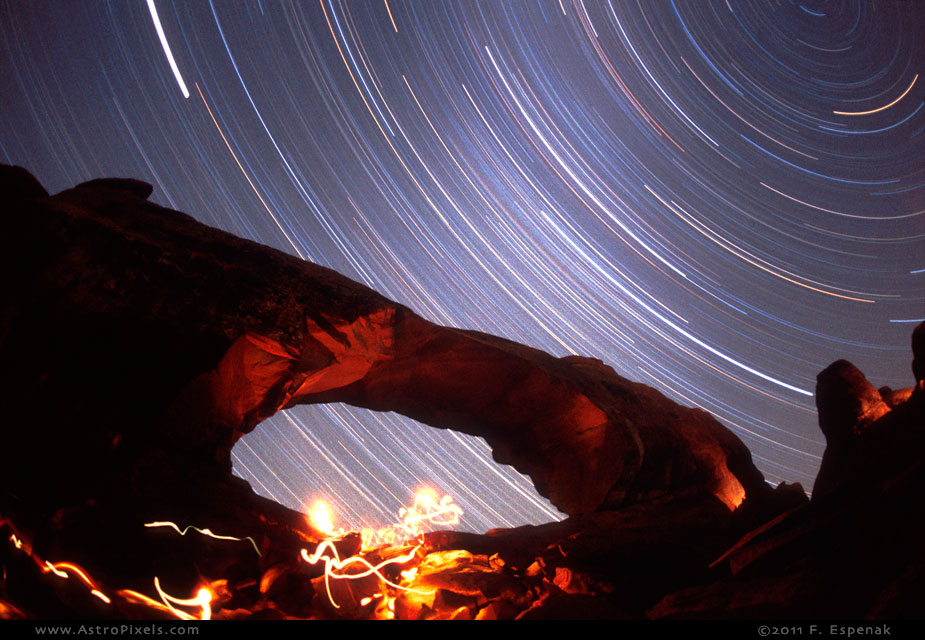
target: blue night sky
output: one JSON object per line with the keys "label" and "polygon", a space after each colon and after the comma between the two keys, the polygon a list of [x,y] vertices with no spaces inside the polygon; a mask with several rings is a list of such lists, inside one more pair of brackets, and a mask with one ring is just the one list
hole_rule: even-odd
{"label": "blue night sky", "polygon": [[[131,176],[154,184],[153,202],[190,213],[203,222],[335,269],[439,323],[492,333],[558,354],[599,357],[625,377],[652,385],[681,403],[710,411],[745,441],[769,482],[798,481],[811,488],[825,443],[816,423],[813,393],[816,374],[839,357],[854,362],[876,386],[911,387],[909,336],[925,310],[925,114],[925,3],[912,1],[472,0],[128,1],[53,2],[0,0],[0,161],[25,166],[53,193],[98,176]],[[321,496],[332,503],[342,526],[386,523],[422,484],[453,494],[465,512],[462,526],[473,531],[561,518],[515,471],[494,465],[483,441],[425,427],[399,416],[329,405],[302,407],[276,415],[236,445],[234,469],[258,491],[294,508]]]}

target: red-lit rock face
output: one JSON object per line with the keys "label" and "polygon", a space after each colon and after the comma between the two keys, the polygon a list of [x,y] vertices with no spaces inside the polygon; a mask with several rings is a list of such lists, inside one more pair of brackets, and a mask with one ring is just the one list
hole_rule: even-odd
{"label": "red-lit rock face", "polygon": [[[925,488],[921,448],[925,395],[920,389],[880,394],[851,365],[837,363],[820,377],[820,418],[829,442],[821,489],[808,506],[800,485],[768,489],[740,441],[705,412],[679,406],[649,387],[625,380],[598,359],[558,357],[493,336],[436,325],[332,271],[240,239],[145,201],[151,187],[134,180],[100,179],[51,197],[27,172],[4,166],[0,175],[7,233],[0,237],[4,279],[0,308],[0,403],[4,408],[0,489],[0,617],[177,617],[151,586],[154,575],[187,615],[224,617],[537,618],[707,616],[905,616],[910,603],[921,603],[923,523],[913,508]],[[538,489],[572,517],[564,521],[479,535],[438,531],[399,547],[377,547],[362,558],[379,571],[357,578],[326,579],[324,558],[348,558],[360,550],[359,535],[341,537],[316,556],[324,537],[299,514],[256,495],[229,472],[233,442],[284,406],[335,401],[402,413],[427,424],[485,437],[497,459],[530,475]],[[168,526],[147,527],[154,521],[196,525],[229,536],[179,535]],[[915,333],[915,375],[923,362],[921,326]],[[61,560],[76,562],[88,572],[86,581]]]}
{"label": "red-lit rock face", "polygon": [[[73,339],[101,343],[98,349],[73,355],[85,359],[113,358],[102,380],[110,392],[115,384],[121,422],[134,414],[140,434],[121,433],[122,427],[105,422],[96,428],[106,430],[106,439],[165,439],[171,446],[226,464],[236,438],[282,407],[302,403],[341,401],[375,410],[396,411],[438,428],[449,428],[485,438],[498,460],[530,475],[538,489],[567,514],[613,507],[674,493],[711,493],[733,510],[747,493],[764,489],[760,474],[751,464],[749,451],[734,436],[704,412],[681,407],[653,390],[620,377],[600,361],[580,357],[559,358],[497,337],[434,325],[409,310],[331,271],[199,224],[188,217],[146,202],[150,188],[135,181],[97,180],[50,198],[26,199],[29,212],[26,232],[48,254],[22,258],[33,265],[30,274],[40,278],[43,302],[54,309],[55,316],[77,324]],[[81,394],[86,411],[99,423],[113,394],[100,389]],[[29,318],[35,312],[21,296],[21,313],[12,328],[38,340],[33,322],[49,324],[49,317]],[[76,388],[97,373],[74,366],[50,383]],[[126,389],[111,378],[136,369],[143,372],[138,386]],[[119,323],[116,335],[92,335],[101,331],[94,324]],[[162,408],[158,416],[142,408],[150,397]],[[75,325],[47,329],[67,336]],[[25,390],[41,397],[45,389]]]}
{"label": "red-lit rock face", "polygon": [[744,500],[747,482],[753,490],[761,490],[761,480],[742,444],[705,413],[679,407],[653,390],[624,380],[600,362],[579,358],[557,359],[538,351],[490,336],[436,326],[401,308],[390,308],[345,324],[328,317],[326,330],[308,318],[304,342],[300,350],[248,333],[234,342],[217,367],[194,381],[183,395],[168,424],[182,425],[181,413],[203,421],[187,399],[207,400],[213,412],[207,421],[243,432],[277,409],[303,403],[340,401],[381,411],[397,411],[430,425],[484,437],[493,449],[495,459],[530,475],[541,492],[567,513],[587,512],[674,493],[712,493],[733,510]]}

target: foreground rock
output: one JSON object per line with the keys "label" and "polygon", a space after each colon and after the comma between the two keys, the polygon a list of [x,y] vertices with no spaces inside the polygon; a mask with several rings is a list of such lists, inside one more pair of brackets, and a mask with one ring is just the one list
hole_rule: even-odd
{"label": "foreground rock", "polygon": [[[2,437],[8,461],[0,470],[0,522],[8,577],[0,586],[0,617],[144,617],[210,613],[218,617],[373,617],[454,618],[633,617],[717,613],[708,603],[723,601],[732,567],[759,566],[768,544],[793,549],[786,562],[802,563],[808,540],[827,539],[844,516],[835,500],[875,499],[865,493],[889,464],[858,473],[856,437],[903,442],[922,394],[890,394],[890,402],[834,419],[828,432],[842,434],[827,493],[808,506],[799,485],[768,489],[741,441],[704,412],[679,406],[652,389],[623,379],[598,360],[558,357],[493,336],[431,324],[404,307],[327,269],[204,226],[188,216],[147,202],[150,186],[134,180],[98,179],[52,197],[27,172],[6,166],[0,173],[0,202],[8,215],[2,250],[5,278],[0,316],[0,361],[5,381],[0,397],[8,414]],[[274,412],[292,404],[335,401],[403,413],[427,424],[484,437],[498,459],[530,475],[539,490],[572,517],[563,522],[476,535],[434,533],[402,546],[365,551],[367,562],[383,565],[379,576],[325,578],[323,557],[306,563],[324,539],[296,513],[256,496],[230,473],[230,450],[236,440]],[[208,587],[208,607],[189,602],[173,608],[151,589],[155,574],[165,592],[188,598],[202,585]],[[337,540],[325,557],[345,558],[361,550],[358,537]],[[92,569],[92,580],[55,578],[71,565],[47,565],[63,559]],[[162,521],[234,535],[237,541],[170,530]],[[908,591],[898,577],[876,594],[894,603]],[[801,592],[784,593],[783,610],[799,611]],[[836,375],[834,388],[872,397],[866,385],[842,385]],[[914,473],[895,480],[903,492],[921,479]],[[892,515],[890,506],[876,513],[882,523]],[[790,578],[789,564],[769,563]]]}

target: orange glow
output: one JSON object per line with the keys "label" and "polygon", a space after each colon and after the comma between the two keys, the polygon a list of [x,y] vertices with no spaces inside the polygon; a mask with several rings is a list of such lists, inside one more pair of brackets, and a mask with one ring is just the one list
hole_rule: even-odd
{"label": "orange glow", "polygon": [[370,596],[362,598],[360,602],[361,606],[365,606],[372,602],[377,596],[382,594],[374,594],[374,596]]}
{"label": "orange glow", "polygon": [[100,590],[100,586],[78,565],[68,562],[63,562],[53,563],[46,561],[41,569],[47,573],[52,573],[57,576],[67,580],[70,576],[69,572],[76,574],[81,581],[90,589],[90,593],[107,604],[111,604],[111,599],[104,593]]}
{"label": "orange glow", "polygon": [[[328,598],[334,608],[341,608],[334,599],[330,589],[330,579],[346,579],[355,580],[374,575],[387,585],[400,590],[429,595],[429,592],[423,592],[391,582],[381,571],[387,566],[404,564],[412,560],[421,545],[417,545],[407,554],[386,560],[374,565],[361,556],[355,555],[341,560],[336,548],[330,540],[326,540],[319,545],[313,554],[309,554],[306,549],[301,549],[301,556],[304,561],[312,565],[323,562],[325,569],[325,584]],[[355,566],[366,568],[357,573],[345,573],[348,569]]]}
{"label": "orange glow", "polygon": [[314,503],[308,514],[310,524],[318,531],[329,537],[335,535],[335,531],[333,521],[333,515],[327,505],[324,501],[319,500]]}
{"label": "orange glow", "polygon": [[403,526],[410,534],[417,535],[420,531],[419,525],[426,522],[438,526],[458,524],[462,511],[457,505],[453,504],[453,498],[447,494],[438,501],[436,492],[429,488],[420,490],[416,495],[413,506],[406,510],[402,509],[398,514],[403,520]]}
{"label": "orange glow", "polygon": [[89,576],[80,566],[69,562],[63,562],[53,563],[45,561],[46,572],[51,572],[60,577],[65,578],[69,577],[68,571],[75,573],[85,584],[93,589],[97,587],[96,583]]}
{"label": "orange glow", "polygon": [[96,589],[92,589],[91,594],[95,596],[107,604],[111,604],[111,599],[103,593]]}
{"label": "orange glow", "polygon": [[[402,565],[412,561],[422,545],[418,544],[406,554],[391,558],[374,565],[359,554],[341,560],[332,540],[335,536],[345,534],[343,530],[334,530],[333,516],[324,501],[316,501],[308,515],[311,524],[328,538],[318,545],[312,554],[306,549],[301,550],[302,559],[313,566],[323,561],[326,589],[328,598],[334,608],[340,608],[331,592],[330,581],[344,579],[356,580],[374,575],[384,584],[394,589],[426,596],[434,593],[419,591],[392,581],[382,573],[388,565]],[[363,551],[368,551],[384,545],[398,545],[421,536],[423,525],[449,526],[457,524],[462,513],[461,508],[454,504],[452,496],[446,495],[439,499],[437,493],[433,489],[425,488],[418,491],[412,506],[399,511],[400,522],[378,530],[368,528],[361,531]],[[361,598],[360,604],[365,607],[377,598],[384,597],[384,606],[377,607],[377,614],[381,617],[394,617],[394,597],[381,592]],[[416,566],[400,572],[402,582],[413,583],[418,571]]]}
{"label": "orange glow", "polygon": [[46,564],[45,572],[52,572],[57,576],[66,579],[70,577],[67,573],[56,568],[55,565],[47,561],[46,560],[45,566]]}
{"label": "orange glow", "polygon": [[156,600],[146,595],[130,589],[124,589],[115,593],[127,601],[138,604],[142,604],[165,613],[171,614],[181,619],[190,620],[198,619],[193,616],[164,603]]}
{"label": "orange glow", "polygon": [[[167,609],[179,618],[187,620],[207,620],[211,619],[211,603],[213,596],[211,590],[205,587],[201,587],[193,598],[185,599],[177,598],[168,594],[162,590],[158,578],[154,577],[154,586]],[[199,616],[194,616],[173,606],[174,605],[189,607],[199,607],[201,611]]]}
{"label": "orange glow", "polygon": [[[413,585],[418,576],[418,567],[411,566],[399,571],[399,567],[413,563],[423,545],[423,540],[407,546],[404,554],[377,561],[371,561],[363,556],[377,546],[388,544],[406,544],[411,540],[419,537],[427,526],[455,525],[459,522],[462,511],[447,494],[441,498],[431,489],[419,490],[411,507],[399,509],[399,522],[378,530],[367,529],[363,533],[364,548],[362,553],[342,559],[334,543],[335,537],[346,534],[343,530],[335,530],[333,513],[324,501],[316,501],[307,515],[313,527],[325,535],[325,539],[310,553],[308,549],[301,549],[300,558],[310,565],[323,564],[327,596],[333,607],[340,608],[331,590],[331,580],[352,580],[369,579],[369,593],[355,595],[361,607],[374,607],[372,615],[380,619],[394,619],[395,600],[399,591],[432,598],[436,592],[416,590]],[[207,585],[200,586],[191,597],[183,598],[167,593],[162,587],[158,577],[153,578],[156,598],[130,589],[106,590],[79,565],[68,561],[53,562],[37,557],[29,547],[29,539],[24,537],[10,524],[12,531],[9,539],[14,547],[29,555],[43,572],[64,579],[75,577],[86,586],[90,594],[107,604],[112,604],[112,597],[117,597],[128,603],[139,604],[183,620],[208,620],[213,618],[213,603],[217,601],[216,591]],[[145,528],[170,528],[184,537],[190,529],[219,540],[248,541],[260,556],[259,548],[253,538],[222,535],[193,526],[182,527],[170,521],[145,522]],[[217,589],[227,581],[219,580],[211,584]]]}
{"label": "orange glow", "polygon": [[[154,581],[155,588],[161,598],[160,602],[141,593],[128,589],[118,590],[113,593],[126,601],[145,605],[185,620],[210,620],[212,613],[211,604],[214,596],[211,590],[205,587],[200,588],[194,597],[189,599],[180,599],[164,592],[160,587],[159,580],[155,576]],[[53,574],[62,579],[68,579],[75,575],[89,590],[90,594],[107,604],[111,604],[112,600],[103,590],[102,586],[79,565],[68,561],[54,562],[41,559],[24,547],[23,539],[15,533],[9,537],[14,546],[31,556],[41,570],[47,574]],[[199,607],[199,615],[193,615],[174,606]],[[221,536],[216,536],[207,530],[196,530],[220,539],[240,539]],[[178,529],[173,523],[151,523],[145,526],[171,526]]]}

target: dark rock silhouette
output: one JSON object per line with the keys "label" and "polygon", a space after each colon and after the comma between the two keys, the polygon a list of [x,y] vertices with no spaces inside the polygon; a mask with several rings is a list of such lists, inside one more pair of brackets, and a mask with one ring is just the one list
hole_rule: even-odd
{"label": "dark rock silhouette", "polygon": [[[668,596],[648,612],[651,617],[871,619],[922,619],[925,590],[925,520],[921,516],[925,483],[925,395],[921,387],[890,394],[907,399],[890,409],[857,368],[845,361],[838,361],[819,374],[817,387],[820,424],[828,440],[810,504],[786,512],[748,534],[712,565],[713,579]],[[912,346],[920,348],[924,322],[916,330]]]}
{"label": "dark rock silhouette", "polygon": [[828,367],[817,376],[816,397],[820,427],[826,438],[827,446],[813,490],[814,495],[821,495],[841,479],[843,475],[850,472],[858,442],[867,428],[890,411],[880,392],[875,389],[855,366],[844,360],[839,360]]}
{"label": "dark rock silhouette", "polygon": [[922,384],[925,379],[925,321],[917,326],[913,333],[912,346],[914,357],[912,365],[913,374],[918,388],[922,388]]}
{"label": "dark rock silhouette", "polygon": [[[9,577],[0,586],[0,617],[150,617],[152,609],[133,592],[150,593],[153,574],[173,593],[187,593],[207,578],[219,617],[389,617],[512,618],[768,615],[905,615],[922,586],[921,555],[902,555],[921,527],[902,518],[897,500],[921,500],[920,431],[923,393],[878,392],[848,363],[836,363],[820,376],[820,422],[830,444],[811,505],[798,484],[769,489],[741,441],[704,411],[681,407],[651,388],[625,380],[597,359],[560,357],[483,333],[439,326],[330,270],[208,227],[188,216],[147,202],[152,187],[136,180],[97,179],[51,197],[23,168],[2,167],[0,201],[7,212],[0,325],[5,464],[0,469],[0,529],[18,548],[1,551]],[[301,549],[314,549],[324,538],[301,515],[259,497],[230,473],[230,450],[236,440],[274,412],[297,403],[336,402],[403,413],[427,424],[483,436],[497,459],[530,475],[539,491],[571,517],[562,522],[480,534],[427,533],[416,548],[380,548],[365,553],[372,562],[411,554],[422,590],[394,592],[390,611],[363,596],[366,582],[337,581],[334,607],[320,566],[299,561]],[[44,560],[66,559],[85,566],[118,597],[104,604],[76,580],[50,588]],[[174,535],[143,526],[163,519],[248,537],[251,542]],[[883,579],[870,581],[840,608],[826,604],[842,589],[859,582],[877,561]],[[865,554],[857,576],[829,569],[855,551]],[[334,542],[342,558],[360,551],[359,538],[348,536]],[[906,527],[893,537],[868,534],[873,521]]]}

